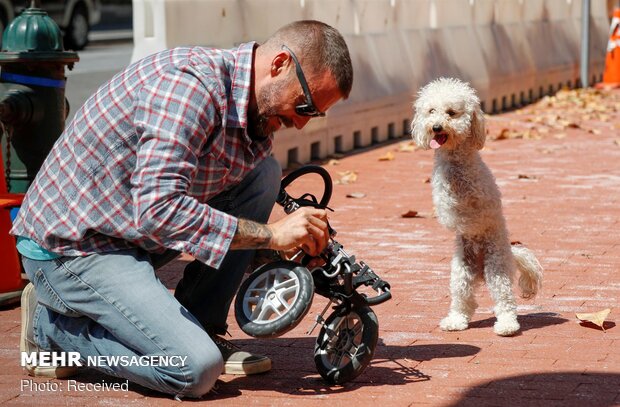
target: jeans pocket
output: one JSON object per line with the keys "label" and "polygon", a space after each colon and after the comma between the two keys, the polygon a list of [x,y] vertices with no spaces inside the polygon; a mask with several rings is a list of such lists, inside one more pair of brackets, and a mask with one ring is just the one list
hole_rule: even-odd
{"label": "jeans pocket", "polygon": [[49,283],[42,269],[38,268],[35,272],[33,284],[34,284],[36,294],[38,302],[50,309],[65,316],[74,317],[80,316],[82,315],[70,307],[64,302]]}

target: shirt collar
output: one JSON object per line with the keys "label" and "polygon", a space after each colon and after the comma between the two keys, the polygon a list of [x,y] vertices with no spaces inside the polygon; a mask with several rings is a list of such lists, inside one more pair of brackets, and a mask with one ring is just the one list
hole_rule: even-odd
{"label": "shirt collar", "polygon": [[235,52],[236,56],[234,65],[230,67],[231,85],[231,90],[228,102],[228,121],[227,126],[232,127],[247,128],[248,122],[248,109],[249,103],[252,72],[252,63],[254,52],[256,46],[256,42],[248,42],[240,45]]}

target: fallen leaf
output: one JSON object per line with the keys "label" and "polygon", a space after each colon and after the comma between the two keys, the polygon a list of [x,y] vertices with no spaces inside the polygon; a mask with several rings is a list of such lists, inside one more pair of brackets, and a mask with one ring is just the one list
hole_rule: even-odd
{"label": "fallen leaf", "polygon": [[390,161],[394,160],[395,157],[394,154],[390,151],[384,155],[378,158],[380,159],[377,160],[382,161]]}
{"label": "fallen leaf", "polygon": [[416,211],[410,210],[405,213],[401,215],[401,217],[406,218],[413,218],[418,217],[418,212]]}
{"label": "fallen leaf", "polygon": [[510,130],[506,128],[503,128],[495,139],[496,140],[503,140],[508,139],[510,134]]}
{"label": "fallen leaf", "polygon": [[612,310],[608,308],[608,309],[593,313],[575,313],[576,317],[583,322],[590,322],[600,327],[605,331],[604,324],[606,318]]}
{"label": "fallen leaf", "polygon": [[333,165],[331,166],[339,165],[340,163],[340,161],[336,159],[330,159],[327,164],[328,165]]}
{"label": "fallen leaf", "polygon": [[620,139],[615,139],[614,142],[615,145],[620,146]]}
{"label": "fallen leaf", "polygon": [[354,192],[346,195],[347,198],[363,198],[367,195],[365,193],[359,192]]}
{"label": "fallen leaf", "polygon": [[564,139],[567,135],[564,133],[559,133],[555,135],[554,134],[554,138],[559,139]]}
{"label": "fallen leaf", "polygon": [[413,152],[417,150],[418,149],[417,145],[414,142],[410,141],[412,142],[402,143],[400,145],[398,151],[401,152]]}
{"label": "fallen leaf", "polygon": [[[520,136],[522,137],[514,137],[516,138],[520,138],[532,140],[537,140],[541,138],[539,131],[536,127],[531,129],[527,130]],[[543,127],[541,130],[544,129]]]}
{"label": "fallen leaf", "polygon": [[354,183],[357,179],[357,173],[353,171],[347,171],[343,172],[339,172],[340,177],[341,178],[336,181],[337,184],[347,184]]}
{"label": "fallen leaf", "polygon": [[431,177],[427,178],[422,182],[426,183],[430,183],[431,182],[431,178],[429,178]]}
{"label": "fallen leaf", "polygon": [[526,174],[518,174],[518,179],[536,179],[536,177],[535,176],[531,176]]}

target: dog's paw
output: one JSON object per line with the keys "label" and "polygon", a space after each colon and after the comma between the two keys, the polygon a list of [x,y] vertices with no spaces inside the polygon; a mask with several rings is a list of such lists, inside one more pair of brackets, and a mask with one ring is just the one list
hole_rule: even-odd
{"label": "dog's paw", "polygon": [[509,336],[513,335],[519,331],[520,327],[516,315],[504,315],[498,317],[494,325],[494,331],[497,335],[502,336]]}
{"label": "dog's paw", "polygon": [[439,325],[442,330],[447,331],[459,331],[467,329],[469,321],[464,315],[460,314],[451,314],[441,320]]}

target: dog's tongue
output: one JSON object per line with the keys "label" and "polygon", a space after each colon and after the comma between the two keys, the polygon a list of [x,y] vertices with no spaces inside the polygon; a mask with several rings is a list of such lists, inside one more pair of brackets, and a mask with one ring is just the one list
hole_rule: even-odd
{"label": "dog's tongue", "polygon": [[439,134],[434,137],[430,142],[430,147],[433,149],[437,149],[441,147],[442,145],[446,143],[448,137],[444,134]]}

